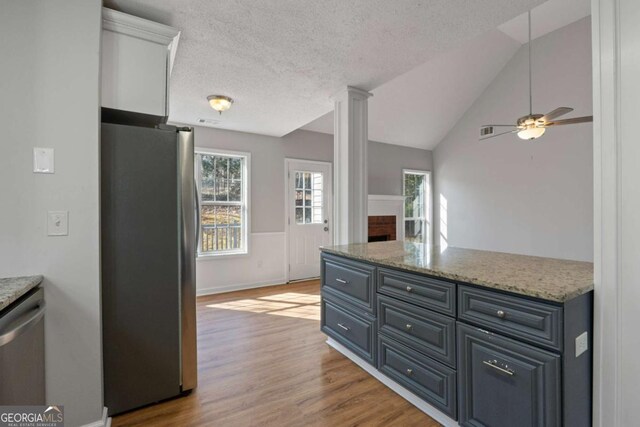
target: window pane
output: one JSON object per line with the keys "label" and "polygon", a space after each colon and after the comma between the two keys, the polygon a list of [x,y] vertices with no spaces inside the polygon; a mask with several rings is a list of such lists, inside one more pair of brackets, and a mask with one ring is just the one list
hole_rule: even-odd
{"label": "window pane", "polygon": [[300,172],[296,172],[295,177],[295,185],[296,189],[302,189],[304,184],[303,181],[303,174]]}
{"label": "window pane", "polygon": [[304,223],[304,212],[303,208],[296,208],[295,211],[296,218],[296,222],[297,224],[301,224]]}
{"label": "window pane", "polygon": [[405,173],[404,177],[405,197],[405,218],[424,218],[426,214],[425,200],[426,192],[426,176],[423,174]]}
{"label": "window pane", "polygon": [[295,206],[302,206],[303,204],[303,191],[301,190],[296,190],[296,195]]}
{"label": "window pane", "polygon": [[242,166],[243,160],[240,158],[232,158],[230,159],[229,160],[229,177],[230,179],[241,180],[242,178]]}
{"label": "window pane", "polygon": [[322,208],[320,207],[313,207],[312,210],[313,212],[312,223],[321,223],[323,222],[322,215]]}
{"label": "window pane", "polygon": [[305,206],[311,206],[312,202],[312,194],[311,190],[306,190],[305,193]]}
{"label": "window pane", "polygon": [[241,222],[241,207],[239,206],[229,206],[228,209],[228,223],[235,226],[235,225],[239,225]]}
{"label": "window pane", "polygon": [[424,221],[420,220],[406,220],[405,223],[405,241],[419,243],[425,243],[426,241],[424,237],[425,233]]}
{"label": "window pane", "polygon": [[200,157],[201,179],[200,181],[201,197],[203,201],[214,201],[214,180],[213,176],[214,166],[214,156],[202,155]]}
{"label": "window pane", "polygon": [[304,176],[304,183],[305,189],[310,189],[311,187],[311,174],[309,173],[305,173]]}
{"label": "window pane", "polygon": [[230,181],[229,182],[229,201],[241,201],[242,194],[241,193],[242,186],[242,182],[238,180],[232,180]]}
{"label": "window pane", "polygon": [[304,222],[307,223],[311,223],[312,216],[311,213],[311,208],[305,208],[305,215]]}

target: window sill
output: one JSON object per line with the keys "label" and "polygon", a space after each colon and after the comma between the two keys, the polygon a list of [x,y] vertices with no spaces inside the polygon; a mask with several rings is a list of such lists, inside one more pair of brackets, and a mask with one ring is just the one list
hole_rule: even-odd
{"label": "window sill", "polygon": [[241,252],[231,252],[221,253],[201,254],[197,254],[196,261],[224,260],[228,259],[248,257],[249,255],[248,251]]}

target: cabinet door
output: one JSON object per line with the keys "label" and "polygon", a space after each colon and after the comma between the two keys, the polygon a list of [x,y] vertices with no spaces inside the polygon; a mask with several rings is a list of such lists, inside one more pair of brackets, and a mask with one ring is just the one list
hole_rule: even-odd
{"label": "cabinet door", "polygon": [[561,404],[560,383],[560,356],[546,351],[463,324],[458,322],[458,347],[459,351],[458,368],[460,397],[459,414],[460,424],[464,426],[513,427],[551,427],[560,425]]}

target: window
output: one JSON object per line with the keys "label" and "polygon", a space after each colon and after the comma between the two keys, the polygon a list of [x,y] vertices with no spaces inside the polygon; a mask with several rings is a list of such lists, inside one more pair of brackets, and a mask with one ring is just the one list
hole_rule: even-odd
{"label": "window", "polygon": [[248,253],[247,235],[248,215],[248,186],[249,154],[211,151],[197,148],[195,169],[200,205],[199,255],[214,255]]}
{"label": "window", "polygon": [[295,171],[295,218],[296,224],[318,224],[323,222],[323,208],[322,204],[323,200],[323,174],[314,172]]}
{"label": "window", "polygon": [[420,243],[430,243],[430,235],[429,188],[429,173],[418,171],[403,171],[403,184],[405,201],[404,206],[404,211],[405,241]]}

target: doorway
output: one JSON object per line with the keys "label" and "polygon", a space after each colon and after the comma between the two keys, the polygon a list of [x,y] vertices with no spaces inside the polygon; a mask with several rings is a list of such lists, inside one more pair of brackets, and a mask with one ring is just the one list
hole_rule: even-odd
{"label": "doorway", "polygon": [[326,162],[291,159],[285,159],[286,194],[285,203],[286,225],[286,268],[288,281],[294,281],[317,277],[320,275],[320,255],[319,246],[332,245],[332,171],[331,164]]}

